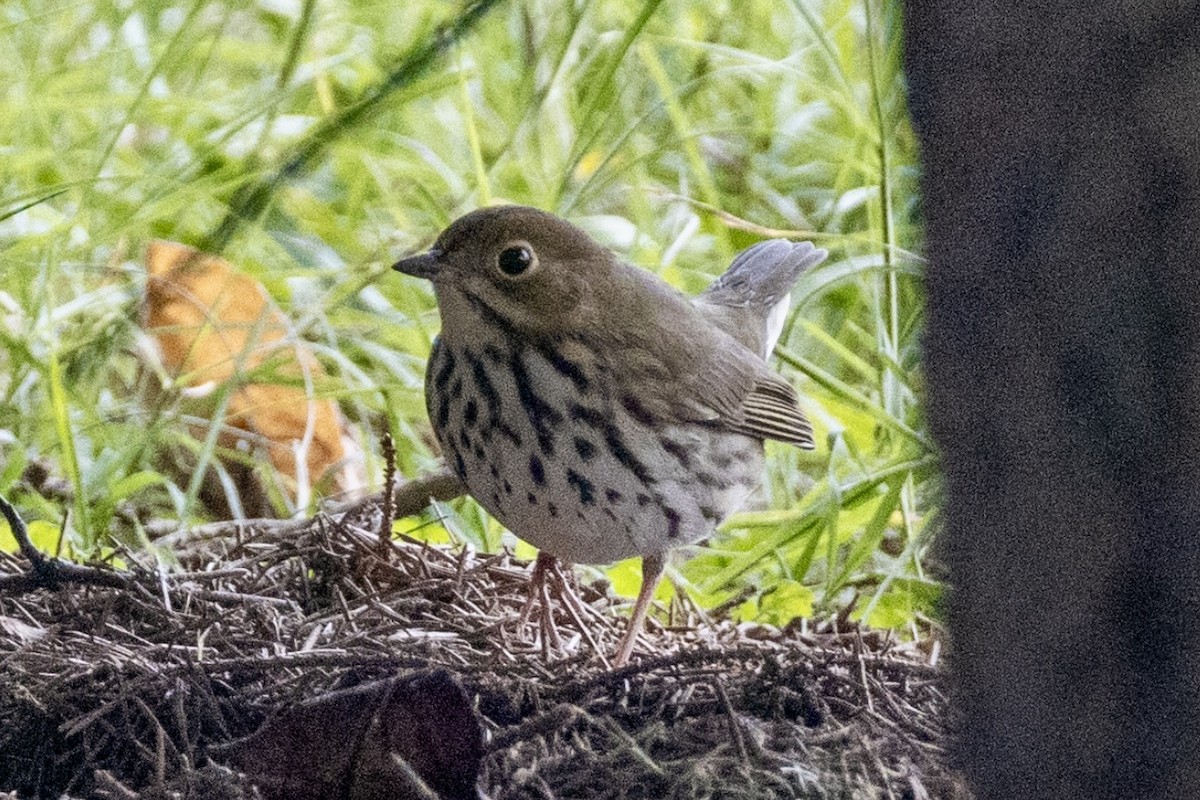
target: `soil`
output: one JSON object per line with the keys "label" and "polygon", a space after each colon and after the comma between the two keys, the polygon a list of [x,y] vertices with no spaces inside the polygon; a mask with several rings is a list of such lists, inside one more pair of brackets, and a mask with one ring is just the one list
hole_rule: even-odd
{"label": "soil", "polygon": [[[379,545],[379,507],[365,502],[339,518],[211,526],[176,536],[169,544],[179,562],[170,569],[134,568],[128,587],[73,584],[47,590],[0,591],[0,791],[11,797],[211,798],[294,797],[449,797],[404,747],[431,747],[427,759],[487,798],[965,798],[969,793],[947,761],[948,714],[941,673],[920,643],[896,643],[880,632],[782,630],[704,617],[696,608],[672,608],[673,623],[652,622],[629,666],[614,670],[605,663],[622,633],[626,604],[600,584],[577,586],[583,619],[573,619],[563,601],[552,602],[559,644],[537,620],[521,624],[530,566],[506,554],[486,555],[402,539]],[[441,742],[439,712],[403,711],[422,733],[406,735],[392,766],[413,778],[409,790],[374,795],[363,789],[363,739],[378,737],[382,712],[370,711],[354,732],[300,725],[300,739],[242,743],[269,764],[280,746],[315,776],[301,792],[274,793],[254,769],[231,768],[221,746],[338,692],[404,685],[421,701],[430,674],[461,685],[471,723],[447,734],[467,749]],[[0,573],[19,574],[29,565],[14,556],[0,556]]]}

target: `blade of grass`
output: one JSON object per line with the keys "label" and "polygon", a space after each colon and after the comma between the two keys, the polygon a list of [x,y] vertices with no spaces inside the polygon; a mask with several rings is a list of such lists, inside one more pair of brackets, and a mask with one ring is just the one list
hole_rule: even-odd
{"label": "blade of grass", "polygon": [[800,319],[799,323],[806,333],[833,353],[851,370],[866,382],[875,383],[878,379],[878,370],[835,337],[827,332],[821,327],[807,320]]}
{"label": "blade of grass", "polygon": [[[857,538],[837,571],[836,576],[831,582],[834,586],[844,586],[853,574],[879,546],[883,539],[887,524],[898,503],[904,482],[898,481],[891,486],[877,509],[875,514],[861,534]],[[829,574],[833,575],[832,562]]]}
{"label": "blade of grass", "polygon": [[[275,82],[277,94],[281,95],[285,92],[295,73],[303,47],[311,27],[316,0],[304,0],[299,18],[288,41],[284,58],[280,66]],[[260,152],[271,133],[279,113],[279,102],[271,102],[267,107],[262,126],[255,144],[251,149],[252,154]]]}
{"label": "blade of grass", "polygon": [[236,389],[232,382],[227,382],[218,389],[216,408],[207,421],[208,428],[207,433],[195,457],[197,463],[185,493],[185,508],[190,514],[196,507],[197,499],[202,488],[206,473],[209,467],[216,462],[216,450],[227,414],[228,405]]}
{"label": "blade of grass", "polygon": [[803,505],[804,511],[794,522],[782,527],[776,534],[763,537],[762,541],[749,550],[739,554],[726,566],[702,584],[706,592],[712,592],[743,574],[777,548],[784,546],[809,532],[812,527],[821,525],[827,521],[831,504],[847,508],[871,499],[877,492],[879,486],[911,473],[925,478],[936,468],[937,460],[934,456],[923,456],[913,459],[906,459],[891,463],[837,487],[836,493],[829,485],[820,488],[824,481],[804,498]]}
{"label": "blade of grass", "polygon": [[167,46],[144,77],[134,98],[126,109],[120,122],[114,127],[113,132],[101,152],[92,171],[94,186],[98,185],[100,177],[122,134],[130,123],[148,95],[153,82],[160,75],[164,65],[168,63],[182,43],[186,41],[192,24],[201,10],[209,4],[204,0],[195,0],[175,34],[169,41]]}
{"label": "blade of grass", "polygon": [[[626,30],[621,40],[607,61],[598,79],[592,82],[586,103],[577,118],[580,129],[584,128],[594,121],[598,106],[609,94],[615,73],[629,49],[642,32],[652,16],[662,3],[662,0],[650,0],[643,4],[641,11],[633,23]],[[592,124],[588,135],[579,137],[575,143],[572,157],[564,172],[558,195],[564,195],[571,175],[575,172],[581,160],[592,148],[595,141],[605,129],[605,122],[598,124]]]}
{"label": "blade of grass", "polygon": [[[717,209],[722,205],[720,194],[713,176],[701,154],[696,140],[695,127],[689,119],[680,97],[653,45],[647,41],[643,41],[637,51],[640,60],[645,66],[649,75],[658,89],[679,143],[682,147],[691,171],[695,176],[703,202]],[[728,229],[724,226],[716,226],[715,231],[720,235],[722,260],[731,256],[732,247],[728,237]]]}
{"label": "blade of grass", "polygon": [[923,271],[919,265],[910,261],[888,262],[878,256],[869,258],[857,258],[823,264],[803,274],[797,282],[792,293],[794,304],[799,307],[818,298],[824,293],[846,281],[881,273],[890,272],[918,279],[923,278]]}
{"label": "blade of grass", "polygon": [[68,395],[64,384],[61,363],[57,350],[50,347],[47,358],[48,362],[47,378],[56,434],[73,494],[74,524],[82,539],[82,549],[89,553],[95,544],[87,502],[87,495],[71,425]]}
{"label": "blade of grass", "polygon": [[776,354],[781,360],[809,377],[824,388],[844,400],[857,406],[888,428],[899,433],[918,445],[925,451],[932,452],[934,448],[933,443],[925,436],[890,414],[871,400],[864,394],[820,367],[810,360],[793,353],[786,349],[777,347]]}
{"label": "blade of grass", "polygon": [[289,150],[279,167],[267,176],[243,185],[235,193],[225,218],[205,240],[200,249],[219,254],[243,225],[257,221],[264,212],[278,188],[308,170],[331,144],[372,117],[394,93],[413,84],[432,68],[446,51],[468,34],[487,13],[498,4],[499,0],[473,0],[453,20],[400,60],[383,81],[341,112],[325,118]]}
{"label": "blade of grass", "polygon": [[480,205],[487,206],[492,204],[492,195],[488,173],[484,163],[476,116],[470,94],[468,72],[462,63],[462,54],[461,49],[458,54],[459,69],[458,76],[464,120],[469,148],[471,153]]}
{"label": "blade of grass", "polygon": [[[40,196],[20,204],[13,208],[0,212],[0,222],[6,220],[42,203],[46,202],[67,192],[69,188],[62,188]],[[72,185],[77,182],[72,182]]]}
{"label": "blade of grass", "polygon": [[562,85],[568,68],[569,56],[577,52],[577,37],[583,29],[581,24],[592,4],[592,0],[584,0],[578,4],[570,4],[561,10],[562,16],[556,21],[561,22],[562,17],[567,17],[567,34],[560,39],[560,45],[554,54],[547,61],[553,63],[549,78],[532,92],[530,101],[523,110],[520,120],[512,128],[504,142],[494,151],[492,160],[488,167],[488,172],[507,157],[512,157],[514,146],[524,137],[531,126],[538,125],[543,119],[547,100],[556,89]]}

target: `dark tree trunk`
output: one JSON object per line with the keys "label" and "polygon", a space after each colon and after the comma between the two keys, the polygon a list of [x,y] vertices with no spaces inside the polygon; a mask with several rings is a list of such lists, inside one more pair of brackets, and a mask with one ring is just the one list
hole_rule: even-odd
{"label": "dark tree trunk", "polygon": [[1196,6],[1162,0],[1037,3],[908,1],[906,66],[925,169],[923,187],[929,259],[927,359],[931,422],[944,455],[948,497],[945,555],[951,570],[952,667],[964,724],[958,752],[981,798],[1200,797],[1200,25]]}

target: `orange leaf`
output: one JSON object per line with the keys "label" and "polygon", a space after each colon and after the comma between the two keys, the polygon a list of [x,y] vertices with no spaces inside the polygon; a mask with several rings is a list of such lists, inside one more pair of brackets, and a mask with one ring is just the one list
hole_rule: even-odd
{"label": "orange leaf", "polygon": [[[343,420],[335,403],[312,395],[312,386],[326,376],[323,369],[272,302],[262,285],[223,259],[172,242],[154,241],[147,246],[146,262],[149,273],[142,322],[157,344],[166,370],[197,396],[230,382],[234,383],[225,422],[253,434],[265,443],[270,463],[295,486],[300,474],[295,448],[301,445],[308,482],[313,484],[346,456],[342,441]],[[232,447],[236,436],[222,438],[222,445]]]}

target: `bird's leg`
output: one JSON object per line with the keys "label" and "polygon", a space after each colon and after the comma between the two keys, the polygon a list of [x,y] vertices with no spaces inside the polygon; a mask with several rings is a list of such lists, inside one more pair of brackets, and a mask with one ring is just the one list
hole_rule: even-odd
{"label": "bird's leg", "polygon": [[569,579],[560,568],[561,562],[555,562],[548,571],[555,586],[555,593],[563,605],[568,615],[580,633],[605,665],[609,666],[608,661],[589,629],[583,618],[586,609],[596,613],[584,604],[572,586]]}
{"label": "bird's leg", "polygon": [[613,662],[613,667],[620,667],[626,664],[631,656],[638,634],[642,627],[656,588],[662,576],[665,566],[665,559],[662,554],[645,556],[642,560],[642,584],[625,633]]}
{"label": "bird's leg", "polygon": [[547,580],[547,574],[558,574],[560,581],[561,577],[556,557],[540,550],[535,561],[528,587],[527,598],[519,618],[519,627],[523,628],[528,622],[535,604],[541,607],[541,613],[539,621],[542,634],[543,646],[547,648],[551,642],[556,649],[562,649],[561,641],[551,611]]}
{"label": "bird's leg", "polygon": [[562,650],[562,642],[556,625],[553,620],[550,598],[551,593],[560,600],[582,636],[607,665],[607,660],[583,619],[585,613],[591,609],[584,605],[571,586],[569,579],[562,571],[560,562],[556,557],[544,552],[539,552],[531,576],[527,598],[519,620],[519,625],[523,627],[528,621],[534,605],[540,605],[542,609],[540,623],[544,643],[552,643],[555,649]]}
{"label": "bird's leg", "polygon": [[533,609],[545,592],[546,570],[557,565],[555,557],[544,552],[538,552],[527,588],[527,597],[520,614],[519,623],[521,627],[528,623]]}

